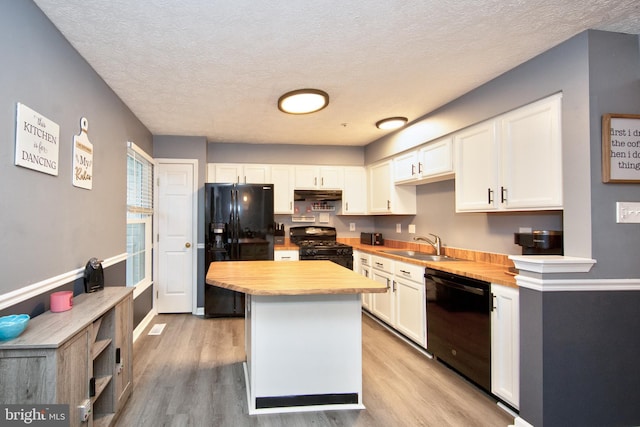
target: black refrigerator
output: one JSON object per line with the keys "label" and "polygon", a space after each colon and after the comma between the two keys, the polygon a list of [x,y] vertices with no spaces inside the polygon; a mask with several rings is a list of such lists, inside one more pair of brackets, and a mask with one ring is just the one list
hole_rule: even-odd
{"label": "black refrigerator", "polygon": [[[215,184],[205,184],[205,275],[213,261],[274,260],[274,199],[273,184]],[[244,317],[245,294],[210,285],[205,283],[205,317]]]}

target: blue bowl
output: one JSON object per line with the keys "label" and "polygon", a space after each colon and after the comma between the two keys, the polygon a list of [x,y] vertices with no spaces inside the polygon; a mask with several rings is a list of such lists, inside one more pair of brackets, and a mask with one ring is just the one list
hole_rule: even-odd
{"label": "blue bowl", "polygon": [[12,315],[0,317],[0,341],[3,341],[13,339],[19,336],[24,330],[29,322],[30,316],[26,314],[20,314],[18,315]]}

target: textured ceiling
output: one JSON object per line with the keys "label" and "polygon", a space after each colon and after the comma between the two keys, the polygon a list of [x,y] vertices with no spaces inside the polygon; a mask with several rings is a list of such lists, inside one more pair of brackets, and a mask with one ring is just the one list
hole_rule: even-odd
{"label": "textured ceiling", "polygon": [[[293,0],[34,0],[51,21],[154,135],[181,135],[206,136],[209,141],[222,142],[349,145],[364,145],[386,134],[373,126],[377,120],[390,116],[404,115],[412,121],[584,30],[595,29],[640,34],[640,3],[636,0],[324,0],[309,1]],[[289,116],[276,109],[277,98],[286,91],[307,87],[319,88],[330,93],[330,106],[316,114]]]}

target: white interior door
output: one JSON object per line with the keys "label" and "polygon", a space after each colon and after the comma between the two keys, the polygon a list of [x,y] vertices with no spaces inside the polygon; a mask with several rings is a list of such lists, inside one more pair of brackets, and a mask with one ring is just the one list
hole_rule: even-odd
{"label": "white interior door", "polygon": [[197,160],[180,160],[158,159],[156,163],[157,178],[156,182],[157,218],[156,249],[158,254],[157,261],[156,294],[156,309],[158,313],[173,313],[194,312],[194,294],[197,272],[197,180]]}

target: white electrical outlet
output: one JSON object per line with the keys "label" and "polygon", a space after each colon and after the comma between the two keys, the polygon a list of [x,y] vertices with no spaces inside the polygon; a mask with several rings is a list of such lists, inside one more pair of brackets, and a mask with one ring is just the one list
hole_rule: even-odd
{"label": "white electrical outlet", "polygon": [[400,223],[396,224],[396,231],[397,233],[401,233],[402,231],[402,227]]}
{"label": "white electrical outlet", "polygon": [[616,223],[640,223],[640,202],[616,202]]}
{"label": "white electrical outlet", "polygon": [[355,231],[356,229],[356,224],[352,222],[352,223],[349,224],[349,231]]}
{"label": "white electrical outlet", "polygon": [[409,224],[408,227],[408,233],[413,234],[417,233],[416,232],[416,228],[415,224]]}

